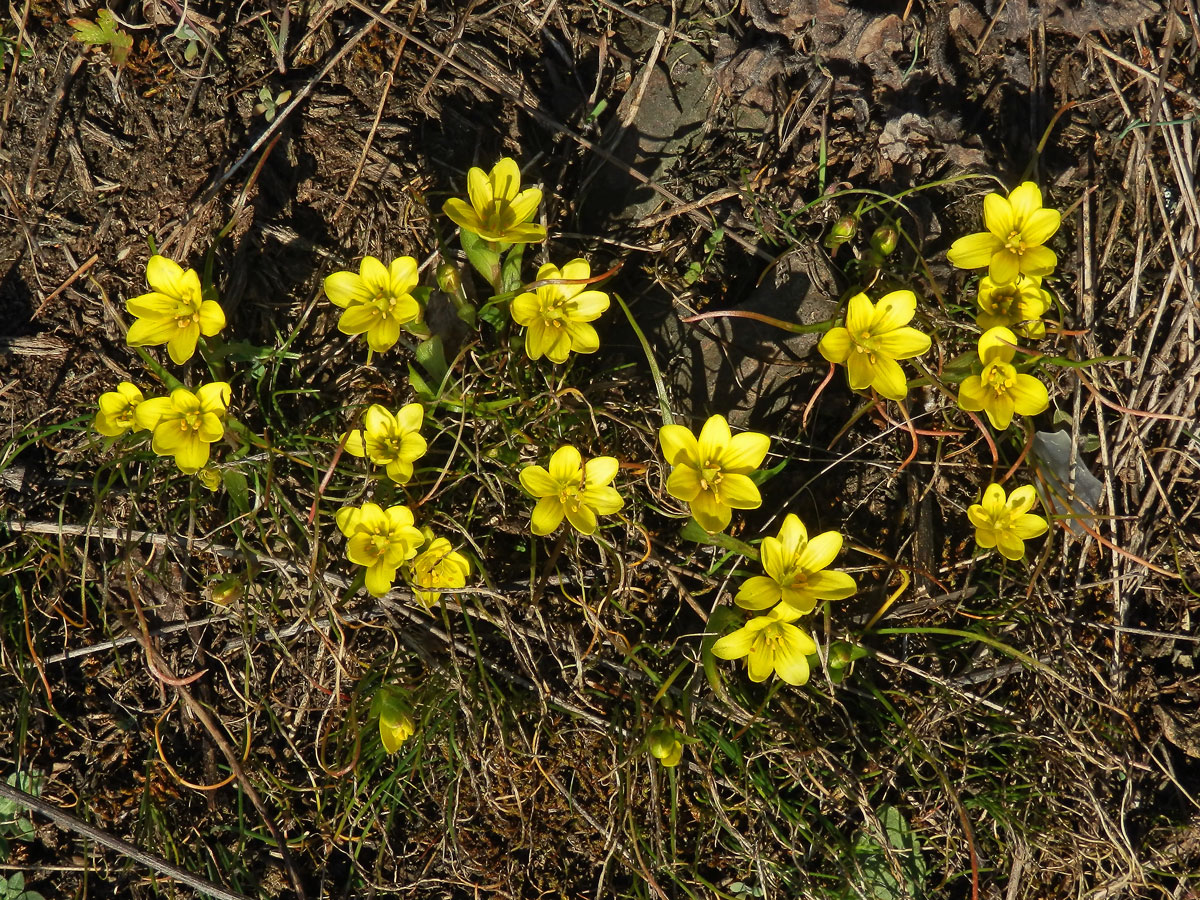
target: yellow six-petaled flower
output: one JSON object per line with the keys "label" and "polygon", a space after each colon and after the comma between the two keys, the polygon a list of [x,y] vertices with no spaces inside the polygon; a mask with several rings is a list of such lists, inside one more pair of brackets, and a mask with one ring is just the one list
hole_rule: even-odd
{"label": "yellow six-petaled flower", "polygon": [[760,548],[761,562],[767,575],[753,577],[744,582],[735,598],[736,605],[753,610],[763,610],[780,603],[798,615],[811,613],[819,600],[842,600],[855,593],[857,586],[853,578],[844,572],[827,570],[842,547],[842,536],[834,531],[825,532],[809,539],[804,525],[796,515],[788,514],[776,537],[765,537]]}
{"label": "yellow six-petaled flower", "polygon": [[1006,197],[994,192],[984,198],[984,221],[987,231],[968,235],[955,241],[947,254],[948,262],[957,267],[967,269],[988,267],[991,279],[998,285],[1016,280],[1021,275],[1043,277],[1052,273],[1057,261],[1055,253],[1044,245],[1060,227],[1061,215],[1057,210],[1043,208],[1041,190],[1032,182],[1023,182]]}
{"label": "yellow six-petaled flower", "polygon": [[864,293],[850,297],[844,326],[834,327],[824,335],[818,345],[819,352],[830,362],[846,364],[850,387],[857,391],[872,387],[883,397],[894,400],[903,400],[908,390],[907,380],[897,360],[912,358],[926,352],[931,346],[931,337],[907,325],[916,312],[916,297],[912,291],[900,290],[885,295],[874,305]]}
{"label": "yellow six-petaled flower", "polygon": [[575,280],[579,283],[546,284],[517,296],[511,303],[511,315],[516,323],[526,327],[525,346],[528,357],[535,360],[544,355],[555,363],[565,363],[570,353],[593,353],[600,347],[596,329],[590,324],[609,308],[609,295],[599,290],[589,290],[585,281],[591,276],[588,261],[578,258],[565,264],[561,269],[551,264],[541,266],[537,275],[537,281],[556,279]]}
{"label": "yellow six-petaled flower", "polygon": [[377,258],[366,255],[360,264],[359,272],[340,271],[330,274],[324,281],[324,292],[331,302],[345,310],[339,318],[338,329],[346,335],[365,334],[371,351],[385,352],[398,342],[402,325],[414,329],[422,316],[421,306],[412,293],[420,281],[416,260],[407,256],[399,257],[386,266]]}
{"label": "yellow six-petaled flower", "polygon": [[539,499],[532,512],[531,529],[535,535],[547,535],[558,527],[565,516],[572,527],[584,535],[594,534],[598,526],[597,516],[615,513],[623,507],[624,501],[610,484],[620,467],[616,458],[605,456],[593,458],[584,463],[578,449],[566,444],[557,449],[551,457],[548,469],[538,465],[525,466],[519,474],[520,484],[530,495]]}
{"label": "yellow six-petaled flower", "polygon": [[428,608],[439,601],[443,589],[456,589],[464,587],[470,572],[470,562],[463,554],[456,552],[446,538],[435,538],[408,564],[409,582],[417,599]]}
{"label": "yellow six-petaled flower", "polygon": [[792,623],[799,615],[782,604],[765,615],[752,618],[741,628],[717,640],[712,647],[712,653],[719,658],[730,660],[746,657],[749,677],[756,682],[764,681],[775,671],[783,681],[793,685],[803,685],[809,680],[810,668],[807,657],[817,652],[816,644],[806,631]]}
{"label": "yellow six-petaled flower", "polygon": [[1035,415],[1044,411],[1049,406],[1048,389],[1033,376],[1017,372],[1012,363],[1016,350],[1016,336],[1006,327],[995,327],[984,333],[978,342],[978,354],[983,365],[982,374],[968,376],[960,385],[959,406],[966,411],[985,411],[994,428],[1006,430],[1015,414]]}
{"label": "yellow six-petaled flower", "polygon": [[537,188],[520,189],[521,179],[519,167],[513,159],[504,157],[487,173],[475,166],[468,171],[468,185],[469,203],[457,198],[450,198],[443,204],[443,212],[458,226],[491,243],[502,244],[542,242],[546,237],[546,230],[542,225],[532,223],[543,193]]}
{"label": "yellow six-petaled flower", "polygon": [[988,276],[984,276],[979,283],[976,301],[980,311],[976,317],[977,324],[985,331],[994,327],[1009,327],[1024,338],[1039,339],[1045,337],[1046,329],[1042,317],[1052,304],[1050,294],[1041,287],[1041,278],[1034,276],[1026,276],[1004,284],[997,284]]}
{"label": "yellow six-petaled flower", "polygon": [[1024,541],[1037,537],[1047,531],[1048,523],[1042,516],[1028,512],[1038,499],[1034,486],[1028,485],[1017,488],[1006,498],[1004,489],[996,484],[990,484],[985,491],[980,504],[971,505],[967,512],[970,522],[976,527],[976,542],[985,549],[996,547],[1005,558],[1016,561],[1024,556]]}
{"label": "yellow six-petaled flower", "polygon": [[416,555],[418,548],[424,541],[424,535],[415,527],[413,514],[406,506],[398,505],[385,510],[375,503],[368,502],[359,507],[344,507],[336,513],[335,519],[340,531],[347,537],[346,553],[351,562],[366,567],[365,584],[372,596],[380,597],[387,593],[394,583],[399,566]]}
{"label": "yellow six-petaled flower", "polygon": [[412,403],[403,407],[394,415],[381,405],[376,404],[369,407],[364,417],[364,428],[349,431],[345,438],[345,451],[357,457],[368,457],[374,464],[386,467],[387,475],[392,481],[402,484],[409,481],[413,473],[413,463],[426,453],[427,443],[420,433],[424,413],[420,404]]}
{"label": "yellow six-petaled flower", "polygon": [[230,397],[230,386],[224,382],[214,382],[200,387],[195,393],[185,388],[177,388],[168,397],[145,400],[136,407],[134,415],[137,427],[153,431],[152,449],[155,453],[165,456],[173,456],[178,467],[184,474],[195,474],[208,463],[211,445],[224,435],[224,420]]}
{"label": "yellow six-petaled flower", "polygon": [[127,343],[134,347],[166,344],[169,356],[174,363],[183,364],[194,354],[200,335],[213,336],[220,332],[226,324],[225,314],[217,301],[203,298],[201,282],[195,269],[184,270],[176,262],[156,254],[147,262],[146,277],[153,291],[126,301],[126,310],[137,318],[127,331]]}
{"label": "yellow six-petaled flower", "polygon": [[665,487],[670,495],[690,504],[692,515],[700,526],[710,533],[722,532],[730,523],[733,509],[756,509],[762,504],[758,488],[749,476],[762,462],[768,452],[770,441],[765,434],[750,431],[732,435],[724,416],[714,415],[707,420],[698,438],[687,427],[671,424],[660,428],[659,442],[666,461],[672,468]]}

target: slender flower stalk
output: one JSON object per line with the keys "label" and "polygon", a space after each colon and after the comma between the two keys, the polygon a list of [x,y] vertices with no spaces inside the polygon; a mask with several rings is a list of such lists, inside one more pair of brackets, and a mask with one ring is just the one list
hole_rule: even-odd
{"label": "slender flower stalk", "polygon": [[969,376],[960,385],[959,406],[966,411],[985,411],[994,428],[1007,429],[1015,413],[1028,416],[1042,413],[1049,405],[1048,391],[1045,385],[1032,376],[1017,372],[1012,363],[1016,350],[1016,337],[1009,328],[995,327],[984,333],[978,342],[978,354],[983,364],[982,374]]}
{"label": "slender flower stalk", "polygon": [[584,535],[594,534],[598,526],[598,516],[613,514],[623,507],[624,501],[610,484],[617,473],[619,465],[616,458],[605,456],[593,458],[584,463],[578,450],[569,444],[558,448],[551,457],[548,469],[538,465],[525,466],[519,474],[520,483],[529,494],[538,499],[531,516],[531,531],[537,535],[548,535],[557,528],[565,516],[571,526]]}
{"label": "slender flower stalk", "polygon": [[804,525],[796,515],[788,514],[776,537],[764,537],[760,550],[762,565],[767,574],[750,578],[741,587],[735,598],[737,605],[750,610],[763,610],[780,603],[798,615],[807,615],[813,611],[818,601],[845,599],[856,592],[857,586],[853,578],[845,572],[827,570],[842,547],[842,535],[833,531],[825,532],[809,539]]}
{"label": "slender flower stalk", "polygon": [[414,471],[413,463],[425,454],[428,442],[420,435],[424,412],[420,404],[412,402],[393,414],[381,405],[376,404],[369,407],[364,417],[364,429],[350,430],[345,437],[345,451],[359,458],[367,457],[376,465],[385,466],[388,478],[402,485],[410,480]]}
{"label": "slender flower stalk", "polygon": [[969,506],[967,513],[970,522],[976,527],[976,542],[985,549],[997,548],[1004,557],[1011,560],[1020,560],[1025,554],[1024,541],[1040,536],[1048,530],[1048,522],[1041,516],[1029,512],[1037,501],[1037,494],[1034,486],[1028,485],[1017,488],[1007,498],[1002,487],[991,483],[985,491],[980,503]]}
{"label": "slender flower stalk", "polygon": [[819,351],[829,362],[846,364],[850,387],[854,390],[873,388],[883,397],[894,400],[903,400],[907,394],[907,380],[897,360],[908,359],[925,353],[931,346],[931,337],[907,325],[915,315],[916,297],[912,291],[901,290],[886,294],[874,305],[864,293],[853,296],[848,303],[845,325],[833,328],[823,336],[818,345]]}
{"label": "slender flower stalk", "polygon": [[200,335],[211,336],[218,334],[226,324],[225,314],[216,300],[204,299],[199,275],[192,269],[186,270],[170,259],[155,254],[147,263],[146,278],[153,291],[126,301],[126,310],[137,318],[129,328],[126,339],[131,347],[167,345],[168,354],[174,363],[183,364],[194,354]]}
{"label": "slender flower stalk", "polygon": [[951,265],[966,269],[988,267],[990,276],[995,284],[1004,284],[1015,280],[1021,275],[1043,277],[1053,272],[1057,262],[1056,254],[1044,245],[1058,230],[1061,220],[1059,211],[1042,207],[1042,194],[1034,182],[1023,182],[1006,197],[994,192],[984,198],[984,222],[987,230],[957,239],[946,255]]}
{"label": "slender flower stalk", "polygon": [[148,399],[138,404],[134,413],[136,426],[153,432],[152,447],[155,453],[165,456],[173,456],[178,467],[184,474],[195,474],[209,462],[210,446],[224,435],[224,420],[230,398],[230,386],[224,382],[215,382],[201,386],[195,393],[185,388],[175,389],[169,397]]}
{"label": "slender flower stalk", "polygon": [[714,415],[707,420],[698,438],[686,427],[674,424],[661,427],[659,435],[660,446],[667,462],[672,468],[665,487],[670,495],[690,504],[692,515],[700,526],[710,533],[721,532],[730,524],[733,509],[755,509],[761,505],[761,494],[749,475],[760,466],[768,451],[770,440],[765,434],[747,431],[733,436],[724,416]]}
{"label": "slender flower stalk", "polygon": [[459,227],[475,234],[486,241],[496,244],[543,242],[546,237],[546,228],[532,222],[542,198],[542,192],[536,188],[520,189],[521,177],[516,160],[506,157],[500,160],[488,174],[478,167],[472,167],[468,173],[469,203],[458,198],[448,199],[443,206],[443,212]]}

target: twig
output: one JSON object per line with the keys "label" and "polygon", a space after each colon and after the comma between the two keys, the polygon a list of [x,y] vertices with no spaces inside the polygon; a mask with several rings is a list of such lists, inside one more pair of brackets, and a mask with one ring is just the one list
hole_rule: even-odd
{"label": "twig", "polygon": [[8,784],[0,779],[0,797],[45,816],[61,827],[71,830],[94,842],[117,852],[160,874],[171,878],[217,900],[251,900],[247,896],[227,889],[207,879],[172,864],[162,857],[144,850],[83,821],[48,802]]}

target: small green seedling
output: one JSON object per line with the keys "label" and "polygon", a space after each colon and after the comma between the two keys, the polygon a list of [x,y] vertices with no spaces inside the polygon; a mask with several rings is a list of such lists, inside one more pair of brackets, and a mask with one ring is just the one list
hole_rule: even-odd
{"label": "small green seedling", "polygon": [[293,93],[289,90],[285,90],[273,96],[269,88],[262,86],[258,93],[260,101],[254,108],[255,112],[263,115],[267,122],[272,122],[278,112],[279,108],[286,104]]}
{"label": "small green seedling", "polygon": [[108,9],[102,8],[97,13],[95,22],[81,17],[68,20],[68,24],[75,29],[74,40],[96,47],[107,47],[109,56],[113,64],[118,67],[125,65],[133,45],[133,37],[119,28],[115,17]]}

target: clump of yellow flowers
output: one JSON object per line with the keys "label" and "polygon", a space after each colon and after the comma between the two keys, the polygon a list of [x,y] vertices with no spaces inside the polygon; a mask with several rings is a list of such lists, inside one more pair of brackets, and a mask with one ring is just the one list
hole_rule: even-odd
{"label": "clump of yellow flowers", "polygon": [[531,516],[531,529],[535,535],[547,535],[557,529],[564,517],[575,530],[584,535],[593,535],[598,527],[598,516],[616,513],[623,507],[624,501],[611,483],[618,471],[618,459],[608,456],[594,457],[584,462],[579,451],[574,446],[566,445],[557,449],[550,458],[548,469],[536,464],[527,466],[519,472],[521,486],[538,501]]}
{"label": "clump of yellow flowers", "polygon": [[375,465],[386,467],[387,477],[399,484],[407,483],[413,475],[413,463],[426,453],[427,443],[420,433],[424,412],[420,404],[411,402],[392,415],[383,405],[375,404],[369,407],[364,417],[364,429],[352,429],[344,435],[345,450],[353,456],[369,458]]}
{"label": "clump of yellow flowers", "polygon": [[764,537],[760,550],[760,559],[767,575],[748,578],[735,597],[735,604],[751,610],[769,609],[768,614],[750,619],[743,627],[717,640],[711,648],[715,656],[726,659],[746,658],[751,681],[763,681],[775,672],[788,684],[801,685],[807,682],[810,674],[808,657],[817,652],[816,644],[806,630],[795,623],[800,617],[813,613],[818,601],[843,600],[857,592],[857,583],[845,572],[827,570],[842,547],[842,536],[836,532],[824,532],[809,540],[806,528],[796,515],[788,514],[776,537]]}
{"label": "clump of yellow flowers", "polygon": [[600,338],[591,323],[609,308],[609,296],[602,291],[586,289],[591,267],[587,261],[577,257],[560,268],[548,263],[540,267],[536,281],[549,283],[541,284],[532,292],[521,293],[512,302],[510,309],[513,320],[518,324],[526,327],[525,348],[530,359],[536,360],[544,355],[554,363],[564,363],[571,352],[586,354],[597,352]]}
{"label": "clump of yellow flowers", "polygon": [[846,365],[850,386],[854,391],[872,388],[885,398],[899,401],[906,397],[908,389],[907,380],[898,361],[922,355],[930,349],[931,337],[907,325],[916,312],[916,295],[910,290],[898,290],[886,294],[874,305],[864,293],[855,294],[849,301],[844,325],[831,329],[819,341],[818,350],[829,361]]}

